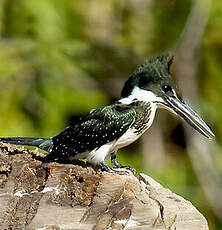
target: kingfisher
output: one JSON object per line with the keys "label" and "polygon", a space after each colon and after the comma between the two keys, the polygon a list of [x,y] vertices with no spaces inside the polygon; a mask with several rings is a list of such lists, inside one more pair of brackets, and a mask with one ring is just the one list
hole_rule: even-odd
{"label": "kingfisher", "polygon": [[[130,144],[137,140],[150,127],[153,122],[157,108],[166,109],[181,118],[203,135],[210,139],[214,137],[213,132],[194,110],[186,104],[182,97],[181,93],[173,79],[170,72],[170,68],[173,61],[173,56],[169,55],[162,55],[146,61],[133,73],[125,83],[121,93],[121,98],[112,104],[99,108],[93,109],[86,114],[80,117],[76,123],[66,128],[56,136],[49,138],[8,137],[0,138],[0,142],[14,144],[18,145],[35,146],[45,151],[45,161],[52,161],[70,159],[87,159],[89,163],[101,167],[104,171],[111,172],[116,172],[120,168],[125,168],[129,169],[135,173],[134,169],[128,166],[124,166],[118,162],[116,155],[117,150]],[[112,168],[105,163],[109,156],[114,167]]]}

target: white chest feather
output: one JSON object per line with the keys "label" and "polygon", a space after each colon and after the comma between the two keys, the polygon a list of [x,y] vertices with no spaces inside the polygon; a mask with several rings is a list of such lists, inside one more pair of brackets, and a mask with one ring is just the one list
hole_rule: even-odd
{"label": "white chest feather", "polygon": [[154,104],[152,104],[152,107],[149,119],[148,124],[146,124],[146,128],[140,133],[137,133],[135,129],[131,128],[130,128],[118,139],[117,140],[114,144],[115,146],[114,145],[115,150],[119,150],[118,149],[128,145],[132,143],[138,139],[152,124],[155,116],[156,109],[156,105]]}

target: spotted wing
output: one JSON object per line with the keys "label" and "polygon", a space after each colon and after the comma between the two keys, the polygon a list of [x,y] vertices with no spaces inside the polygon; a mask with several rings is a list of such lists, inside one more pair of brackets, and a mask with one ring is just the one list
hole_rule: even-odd
{"label": "spotted wing", "polygon": [[62,132],[57,136],[53,137],[53,152],[55,152],[66,157],[73,156],[77,154],[90,151],[114,140],[118,138],[123,135],[126,131],[132,124],[134,122],[135,112],[133,109],[129,108],[129,106],[120,104],[116,104],[104,107],[90,111],[88,114],[80,118],[80,121],[76,125],[68,127]]}

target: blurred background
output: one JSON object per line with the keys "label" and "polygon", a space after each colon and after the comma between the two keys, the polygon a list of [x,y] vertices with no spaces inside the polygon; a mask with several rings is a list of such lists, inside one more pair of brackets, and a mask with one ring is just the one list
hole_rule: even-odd
{"label": "blurred background", "polygon": [[153,125],[143,137],[134,144],[119,151],[118,156],[121,163],[135,167],[137,171],[146,173],[171,190],[189,200],[204,214],[208,221],[210,229],[222,229],[222,85],[222,0],[216,0],[108,0],[104,1],[98,0],[91,1],[83,0],[20,0],[16,1],[8,0],[0,0],[0,136],[21,136],[48,137],[56,135],[66,126],[73,123],[80,116],[92,109],[111,103],[119,98],[124,81],[130,76],[139,64],[149,57],[170,52],[176,56],[172,71],[174,76],[183,92],[185,100],[198,111],[216,134],[216,140],[209,141],[168,112],[158,111]]}

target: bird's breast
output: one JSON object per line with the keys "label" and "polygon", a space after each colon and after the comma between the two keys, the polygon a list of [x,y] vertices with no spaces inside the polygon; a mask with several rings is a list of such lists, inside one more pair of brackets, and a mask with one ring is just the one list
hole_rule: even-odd
{"label": "bird's breast", "polygon": [[138,106],[135,108],[136,112],[135,120],[134,121],[130,128],[119,138],[117,140],[115,144],[115,149],[118,149],[128,145],[132,143],[138,139],[151,125],[154,119],[155,114],[156,110],[156,105],[151,103],[144,105]]}
{"label": "bird's breast", "polygon": [[120,148],[121,148],[130,144],[137,140],[141,135],[135,132],[135,129],[129,128],[121,137],[117,139],[114,145],[114,149],[117,150]]}
{"label": "bird's breast", "polygon": [[142,133],[144,133],[151,125],[154,119],[155,114],[156,110],[156,105],[152,103],[142,103],[136,107],[135,108],[136,113],[135,120],[131,128],[135,129],[135,132],[139,134]]}

